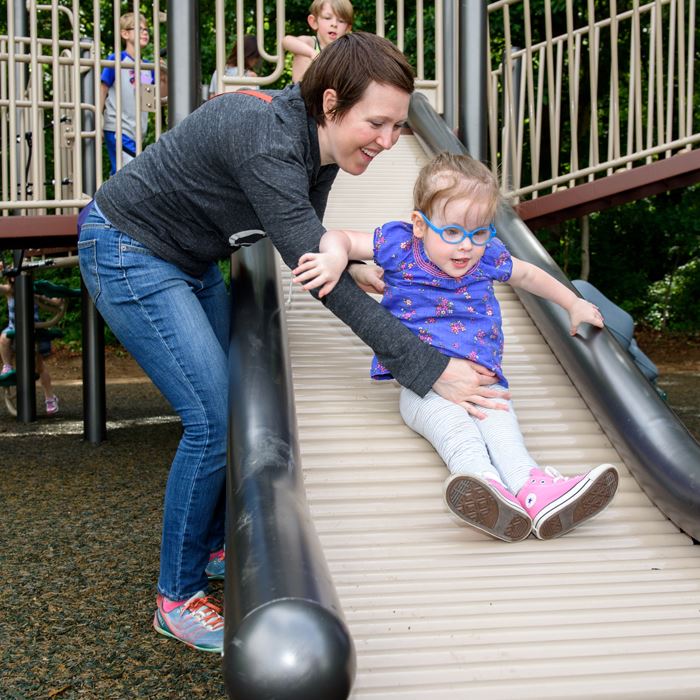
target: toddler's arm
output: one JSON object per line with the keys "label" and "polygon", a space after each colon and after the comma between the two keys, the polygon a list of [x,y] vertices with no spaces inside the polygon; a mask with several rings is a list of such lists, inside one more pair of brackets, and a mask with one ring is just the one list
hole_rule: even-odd
{"label": "toddler's arm", "polygon": [[305,253],[299,260],[298,266],[292,272],[295,277],[295,283],[302,284],[305,291],[320,287],[319,294],[319,299],[331,292],[348,264],[349,259],[364,259],[372,256],[373,235],[368,233],[356,231],[330,230],[322,236],[319,246],[319,253]]}
{"label": "toddler's arm", "polygon": [[525,290],[558,304],[568,312],[570,320],[570,332],[572,336],[576,334],[580,323],[585,322],[600,328],[604,327],[604,321],[601,313],[595,305],[581,298],[542,269],[512,256],[513,268],[509,284]]}

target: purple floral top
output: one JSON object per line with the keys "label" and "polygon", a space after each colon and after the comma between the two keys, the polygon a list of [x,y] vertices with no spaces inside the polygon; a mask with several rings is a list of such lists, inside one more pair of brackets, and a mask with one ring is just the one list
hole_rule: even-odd
{"label": "purple floral top", "polygon": [[[454,278],[443,272],[428,259],[421,240],[413,237],[411,223],[392,221],[376,229],[374,235],[374,261],[384,269],[385,290],[381,303],[423,341],[432,345],[447,356],[471,360],[495,372],[500,383],[507,388],[508,384],[502,372],[503,335],[501,312],[493,290],[493,280],[506,282],[512,274],[512,257],[498,237],[490,240],[479,263],[460,278]],[[371,368],[371,378],[380,380],[393,378],[390,372],[374,356]]]}

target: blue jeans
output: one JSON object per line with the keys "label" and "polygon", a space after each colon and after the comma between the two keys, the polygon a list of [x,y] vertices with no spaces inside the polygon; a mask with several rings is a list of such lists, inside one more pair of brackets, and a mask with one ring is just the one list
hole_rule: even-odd
{"label": "blue jeans", "polygon": [[85,285],[105,321],[171,404],[182,420],[183,434],[171,467],[166,487],[158,591],[171,600],[181,600],[207,589],[208,581],[204,572],[210,553],[223,547],[224,537],[226,449],[227,445],[228,387],[227,351],[230,317],[230,300],[218,267],[213,263],[201,278],[192,277],[176,266],[158,257],[143,245],[114,227],[94,208],[81,228],[78,247],[81,271]]}

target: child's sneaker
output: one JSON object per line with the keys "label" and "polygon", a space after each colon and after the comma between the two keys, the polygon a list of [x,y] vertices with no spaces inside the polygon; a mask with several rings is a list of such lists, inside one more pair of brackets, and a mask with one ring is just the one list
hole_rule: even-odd
{"label": "child's sneaker", "polygon": [[10,387],[16,385],[16,372],[14,368],[10,365],[3,365],[2,370],[0,373],[0,386],[5,387]]}
{"label": "child's sneaker", "polygon": [[205,569],[206,574],[210,580],[225,580],[225,548],[212,554],[208,563]]}
{"label": "child's sneaker", "polygon": [[531,531],[531,518],[518,501],[501,483],[484,475],[480,477],[475,475],[453,474],[444,482],[444,497],[449,510],[458,518],[471,526],[499,539],[510,542],[520,541],[528,537]]}
{"label": "child's sneaker", "polygon": [[224,618],[221,613],[222,608],[213,598],[200,591],[188,600],[168,610],[172,603],[159,594],[157,598],[157,608],[154,618],[153,626],[157,632],[171,638],[181,641],[190,647],[201,651],[223,653],[224,639]]}
{"label": "child's sneaker", "polygon": [[533,520],[533,533],[540,539],[549,539],[561,536],[602,511],[611,501],[618,487],[619,477],[616,467],[610,464],[602,464],[583,475],[565,477],[549,466],[543,471],[534,467],[530,473],[530,478],[517,494],[518,499]]}
{"label": "child's sneaker", "polygon": [[46,414],[50,416],[56,414],[59,410],[59,404],[58,397],[54,395],[54,396],[45,399]]}

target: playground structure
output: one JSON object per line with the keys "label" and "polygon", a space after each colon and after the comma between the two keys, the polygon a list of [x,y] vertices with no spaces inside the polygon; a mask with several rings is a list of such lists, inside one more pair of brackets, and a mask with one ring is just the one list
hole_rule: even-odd
{"label": "playground structure", "polygon": [[[394,468],[413,472],[397,480],[384,471],[370,450],[398,444],[407,434],[397,422],[395,396],[378,397],[366,378],[367,350],[332,324],[317,303],[297,293],[286,322],[273,303],[280,298],[276,259],[263,243],[242,255],[235,283],[241,288],[236,356],[248,363],[233,391],[228,522],[245,517],[227,540],[234,543],[226,587],[227,600],[225,673],[231,697],[467,697],[526,697],[657,696],[661,689],[690,698],[698,693],[697,550],[687,535],[699,539],[698,447],[605,331],[579,342],[562,333],[557,311],[530,299],[505,295],[506,321],[519,329],[506,360],[529,365],[513,378],[520,415],[539,454],[564,472],[590,460],[615,462],[626,467],[615,516],[604,515],[613,535],[606,539],[596,525],[563,541],[505,550],[453,528],[438,509],[439,466],[415,437]],[[697,129],[693,127],[695,3],[635,1],[633,10],[597,19],[589,12],[585,27],[574,27],[573,3],[567,2],[567,35],[527,41],[515,51],[508,38],[509,14],[520,1],[492,2],[435,3],[435,76],[418,71],[425,97],[413,100],[411,123],[415,136],[403,136],[374,181],[339,181],[325,221],[361,227],[404,214],[406,192],[419,164],[434,150],[463,148],[449,130],[456,127],[471,154],[503,164],[504,187],[542,206],[550,217],[565,194],[578,200],[583,189],[643,170],[659,173],[663,163],[685,162],[672,183],[679,187],[698,180]],[[55,234],[70,240],[77,210],[101,182],[101,127],[93,100],[101,61],[99,10],[92,39],[55,37],[44,59],[33,20],[18,32],[24,2],[8,4],[8,36],[0,40],[3,155],[0,231],[13,246],[44,237],[42,227],[56,222]],[[616,32],[627,22],[637,38],[629,58],[640,70],[632,74],[626,135],[620,131],[619,84],[608,82],[608,143],[592,143],[561,158],[561,118],[584,104],[579,73],[588,62],[592,82],[600,46],[617,51]],[[197,106],[200,96],[196,56],[195,3],[168,3],[169,121],[171,126]],[[497,227],[515,254],[544,266],[551,264],[517,216],[504,213]],[[19,140],[16,159],[8,145],[24,123],[42,135],[40,110],[52,112],[53,185],[43,187],[47,151],[33,135],[30,168],[27,138]],[[268,358],[245,349],[256,318],[276,318],[277,327],[259,329],[277,336]],[[318,357],[297,328],[303,323],[331,341],[326,372],[318,373]],[[68,77],[63,98],[40,99],[39,67]],[[533,341],[517,345],[533,329],[525,308],[565,369],[530,359],[544,353]],[[505,61],[488,67],[490,26],[502,23]],[[86,302],[87,333],[93,365],[99,364],[99,323]],[[546,614],[536,603],[538,587],[568,603]],[[249,456],[264,454],[272,442],[279,446],[263,469],[249,470]],[[217,21],[218,75],[222,74],[226,29]],[[360,207],[382,183],[384,210]],[[550,134],[547,168],[537,170],[543,132]],[[460,95],[480,96],[490,110],[468,109]],[[264,397],[265,411],[248,411],[251,392]],[[549,657],[547,668],[527,656],[535,646]],[[551,397],[539,385],[540,371],[556,388]],[[585,194],[588,207],[604,206],[604,196]],[[284,25],[284,5],[278,2],[275,33]],[[383,5],[377,4],[377,33],[384,33]],[[345,474],[355,468],[365,479],[362,488]],[[322,447],[319,429],[334,443],[332,452]],[[638,107],[644,94],[656,117]],[[29,19],[46,7],[30,2]],[[641,37],[647,36],[652,50],[643,55]],[[593,606],[573,601],[569,587]],[[493,605],[506,611],[488,622]],[[370,422],[361,422],[358,408],[370,413]],[[668,605],[652,611],[652,603],[663,598]],[[163,18],[154,4],[153,27]],[[51,13],[69,14],[54,2]],[[100,382],[87,371],[85,384]],[[528,602],[539,615],[525,614]],[[287,370],[292,365],[294,397]],[[575,136],[579,118],[568,127]],[[519,582],[504,586],[505,575]]]}

